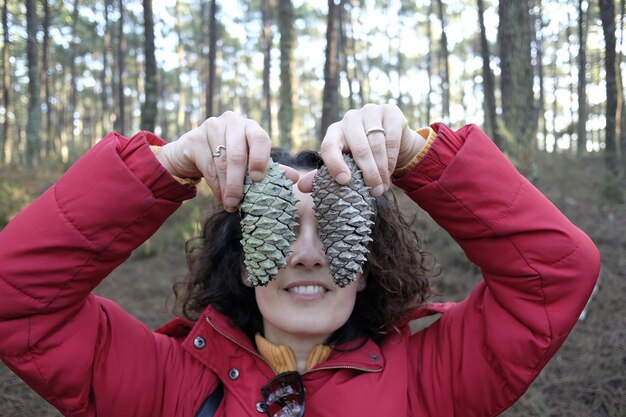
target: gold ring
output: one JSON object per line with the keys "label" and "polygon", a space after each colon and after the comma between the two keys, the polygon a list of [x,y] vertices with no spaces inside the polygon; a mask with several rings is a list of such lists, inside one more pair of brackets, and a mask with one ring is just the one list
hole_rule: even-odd
{"label": "gold ring", "polygon": [[373,133],[377,133],[379,132],[383,134],[384,136],[385,132],[384,128],[380,127],[374,127],[366,130],[365,134],[368,136]]}
{"label": "gold ring", "polygon": [[220,144],[221,145],[218,145],[216,149],[212,154],[213,157],[220,157],[222,153],[222,150],[226,150],[225,146]]}

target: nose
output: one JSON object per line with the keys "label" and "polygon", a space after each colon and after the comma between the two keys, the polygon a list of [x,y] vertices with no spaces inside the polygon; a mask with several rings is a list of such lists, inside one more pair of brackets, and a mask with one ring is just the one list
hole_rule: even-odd
{"label": "nose", "polygon": [[290,266],[308,269],[313,269],[325,267],[327,263],[323,248],[322,243],[318,235],[316,225],[308,223],[302,224],[301,222],[297,239],[292,245],[292,253],[289,255],[288,262]]}

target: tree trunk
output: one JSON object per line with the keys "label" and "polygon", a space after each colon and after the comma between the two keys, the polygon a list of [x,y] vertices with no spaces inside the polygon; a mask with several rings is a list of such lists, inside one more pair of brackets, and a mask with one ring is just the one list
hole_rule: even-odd
{"label": "tree trunk", "polygon": [[28,113],[26,159],[27,166],[31,168],[37,165],[40,160],[41,138],[40,139],[41,118],[40,87],[37,38],[37,19],[36,0],[26,0],[27,30],[27,49],[28,71],[29,82],[28,85]]}
{"label": "tree trunk", "polygon": [[77,72],[76,67],[77,33],[77,27],[79,15],[78,10],[79,0],[74,0],[73,7],[71,28],[70,65],[70,98],[68,120],[65,127],[67,130],[69,157],[69,161],[74,161],[77,159],[78,155],[76,144],[75,131],[74,126],[76,121],[77,105]]}
{"label": "tree trunk", "polygon": [[433,13],[433,4],[431,1],[429,4],[426,20],[427,20],[427,37],[429,45],[428,50],[426,54],[426,69],[428,81],[428,91],[426,99],[426,124],[431,124],[432,101],[431,96],[433,92],[432,72],[433,40],[432,27],[430,19]]}
{"label": "tree trunk", "polygon": [[[556,149],[556,143],[560,134],[557,130],[558,104],[558,100],[554,99],[552,101],[552,120],[551,118],[552,135],[554,140],[553,149]],[[551,70],[553,82],[553,87],[552,96],[557,97],[558,92],[560,85],[559,67],[556,60],[552,60]],[[547,139],[546,142],[547,145]]]}
{"label": "tree trunk", "polygon": [[[141,41],[139,36],[129,36],[129,50],[134,51],[133,58],[134,58],[131,62],[131,69],[127,72],[127,76],[129,79],[132,93],[129,99],[130,104],[129,119],[128,125],[130,129],[135,125],[136,117],[134,117],[134,110],[139,107],[140,113],[138,123],[141,123],[141,106],[142,106],[137,97],[140,91],[145,91],[145,85],[143,77],[140,73],[139,64],[137,58],[139,52],[142,48]],[[130,81],[131,76],[133,81]]]}
{"label": "tree trunk", "polygon": [[617,162],[616,133],[617,90],[616,75],[616,47],[615,24],[615,9],[614,0],[600,0],[600,14],[605,40],[605,60],[606,82],[606,95],[607,99],[606,106],[605,150],[605,154],[607,169],[611,176],[616,177],[620,174]]}
{"label": "tree trunk", "polygon": [[[620,123],[620,135],[619,137],[621,153],[621,162],[623,177],[626,181],[626,100],[624,86],[622,81],[620,92],[620,96],[622,100]],[[624,21],[626,10],[626,0],[621,0],[620,5],[620,37],[621,35],[620,46],[621,44],[619,59],[617,66],[617,70],[621,72],[619,63],[623,62],[624,58]]]}
{"label": "tree trunk", "polygon": [[4,122],[2,124],[0,139],[0,166],[4,165],[10,162],[9,143],[9,106],[11,103],[11,69],[9,59],[10,54],[9,49],[8,12],[8,0],[4,0],[2,10],[3,45],[2,54],[2,103],[5,110]]}
{"label": "tree trunk", "polygon": [[623,60],[624,36],[624,15],[626,11],[626,4],[625,0],[621,0],[620,9],[620,49],[616,64],[616,70],[618,85],[618,89],[617,93],[618,97],[619,109],[617,113],[619,116],[619,124],[615,125],[619,127],[619,132],[618,141],[620,145],[621,155],[621,168],[624,180],[626,180],[626,104],[624,96],[624,84],[620,64]]}
{"label": "tree trunk", "polygon": [[101,136],[104,136],[112,127],[110,123],[111,119],[110,111],[111,111],[109,91],[110,87],[110,77],[107,75],[110,74],[109,52],[111,47],[111,33],[109,11],[112,5],[112,0],[105,0],[104,7],[104,18],[105,24],[102,48],[102,71],[100,75],[101,91],[101,121],[102,125],[101,132]]}
{"label": "tree trunk", "polygon": [[441,25],[440,50],[440,63],[439,67],[442,80],[442,116],[444,120],[449,122],[450,116],[450,89],[449,66],[449,57],[447,37],[446,33],[445,14],[443,2],[442,0],[437,0],[438,6],[438,14]]}
{"label": "tree trunk", "polygon": [[143,0],[144,16],[144,23],[145,43],[144,47],[145,55],[145,99],[141,114],[140,129],[153,132],[156,126],[157,108],[157,99],[158,95],[157,86],[157,71],[155,53],[155,47],[154,24],[152,8],[152,0]]}
{"label": "tree trunk", "polygon": [[176,20],[175,27],[175,31],[177,35],[177,55],[178,59],[176,73],[176,87],[175,94],[178,94],[175,130],[181,133],[187,130],[187,127],[185,123],[185,116],[187,104],[186,85],[183,85],[182,78],[182,72],[187,70],[187,61],[182,32],[181,16],[183,12],[181,9],[181,1],[177,0],[175,4],[175,16]]}
{"label": "tree trunk", "polygon": [[[575,122],[577,119],[575,115],[575,103],[574,99],[575,95],[575,84],[574,86],[576,62],[574,54],[572,52],[572,45],[568,45],[567,50],[569,53],[568,65],[570,80],[568,84],[570,101],[569,105],[570,121],[566,128],[566,133],[568,137],[569,145],[569,150],[574,153],[575,144],[573,135],[575,131]],[[568,44],[570,43],[574,36],[572,27],[573,19],[571,11],[568,8],[567,15],[567,23],[565,33]]]}
{"label": "tree trunk", "polygon": [[[530,50],[529,21],[529,13],[527,1],[499,1],[499,23],[498,38],[501,72],[502,113],[506,134],[522,146],[522,150],[533,151],[536,142],[537,112],[533,91],[533,72]],[[524,157],[524,164],[532,162],[529,157]]]}
{"label": "tree trunk", "polygon": [[480,38],[482,62],[483,92],[485,101],[484,105],[486,128],[487,133],[494,141],[497,146],[502,149],[503,146],[501,137],[497,133],[497,127],[496,120],[497,114],[496,110],[495,87],[494,76],[490,66],[490,54],[489,47],[486,35],[486,30],[484,22],[484,4],[483,0],[477,0],[479,24],[480,26]]}
{"label": "tree trunk", "polygon": [[294,54],[295,44],[294,15],[294,9],[291,0],[279,0],[278,5],[278,25],[281,36],[280,39],[280,67],[281,71],[280,76],[281,83],[280,88],[280,104],[278,113],[280,134],[279,139],[280,146],[286,149],[291,149],[293,141],[294,105],[293,82],[293,71],[295,58]]}
{"label": "tree trunk", "polygon": [[206,90],[206,118],[213,116],[215,112],[214,105],[214,98],[216,94],[215,88],[216,68],[217,32],[217,18],[216,20],[217,9],[216,0],[211,0],[209,14],[209,38],[208,77],[208,84]]}
{"label": "tree trunk", "polygon": [[50,38],[49,34],[50,20],[49,0],[42,0],[42,4],[44,10],[42,26],[43,33],[42,50],[42,62],[41,75],[43,99],[45,106],[45,131],[44,150],[47,157],[51,156],[54,150],[53,148],[52,127],[52,108],[50,97],[50,86],[48,73],[49,71],[49,54],[50,50],[49,43]]}
{"label": "tree trunk", "polygon": [[338,66],[338,28],[339,9],[334,0],[328,0],[328,10],[326,34],[326,46],[324,74],[323,104],[321,125],[321,129],[319,133],[319,141],[321,142],[329,126],[333,123],[338,120],[339,75]]}
{"label": "tree trunk", "polygon": [[586,92],[587,72],[586,67],[587,63],[586,56],[587,29],[586,18],[586,12],[583,7],[584,0],[579,0],[578,5],[578,36],[579,40],[578,61],[578,84],[577,88],[578,102],[577,140],[577,155],[582,155],[586,150],[586,144],[587,132],[586,125],[588,116],[587,111],[587,96]]}
{"label": "tree trunk", "polygon": [[404,98],[402,86],[402,78],[404,74],[405,56],[401,48],[396,48],[396,65],[395,69],[397,74],[397,86],[398,92],[396,100],[398,106],[402,107],[404,102]]}
{"label": "tree trunk", "polygon": [[127,48],[126,39],[124,32],[124,19],[125,15],[124,4],[124,0],[118,0],[119,18],[118,25],[117,54],[117,98],[118,102],[117,107],[118,113],[116,118],[115,129],[118,133],[123,134],[125,133],[126,125],[124,85],[125,69],[125,57]]}
{"label": "tree trunk", "polygon": [[272,137],[272,119],[271,96],[271,53],[273,41],[272,25],[273,15],[272,10],[274,6],[273,0],[262,0],[261,8],[262,18],[262,33],[263,63],[263,89],[262,93],[263,101],[262,125],[267,131],[270,137]]}
{"label": "tree trunk", "polygon": [[539,98],[537,115],[540,120],[544,144],[544,148],[548,132],[547,127],[545,100],[545,81],[543,59],[543,33],[544,27],[543,18],[541,12],[542,9],[541,0],[537,0],[537,5],[538,15],[536,16],[532,31],[536,45],[536,53],[537,59],[536,63],[537,69],[537,75],[539,83]]}
{"label": "tree trunk", "polygon": [[[352,30],[351,13],[352,9],[351,0],[341,0],[339,21],[340,25],[339,52],[342,70],[345,75],[349,93],[348,98],[348,108],[352,109],[356,107],[354,98],[353,81],[356,77],[354,75],[356,64],[353,67],[352,72],[349,64],[349,60],[354,58],[354,38]],[[347,31],[349,27],[351,31]]]}

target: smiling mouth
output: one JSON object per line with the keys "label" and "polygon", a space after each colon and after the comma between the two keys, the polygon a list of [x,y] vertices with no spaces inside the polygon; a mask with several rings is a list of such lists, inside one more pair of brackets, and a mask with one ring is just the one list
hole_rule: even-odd
{"label": "smiling mouth", "polygon": [[288,292],[297,295],[309,296],[314,295],[320,295],[324,294],[327,290],[323,287],[319,285],[302,285],[298,286],[295,286],[287,289]]}

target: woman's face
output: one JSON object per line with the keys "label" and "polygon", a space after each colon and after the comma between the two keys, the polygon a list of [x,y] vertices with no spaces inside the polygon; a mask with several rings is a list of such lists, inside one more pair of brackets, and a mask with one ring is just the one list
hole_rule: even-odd
{"label": "woman's face", "polygon": [[321,344],[336,330],[345,324],[353,310],[358,289],[365,282],[361,274],[356,281],[345,287],[341,288],[334,284],[326,259],[318,233],[311,194],[301,192],[294,185],[294,192],[299,201],[297,208],[299,225],[296,231],[297,239],[292,245],[293,252],[287,257],[287,266],[279,271],[278,275],[265,287],[260,286],[255,289],[257,303],[263,318],[265,338],[273,343],[288,344],[296,340],[311,340]]}

